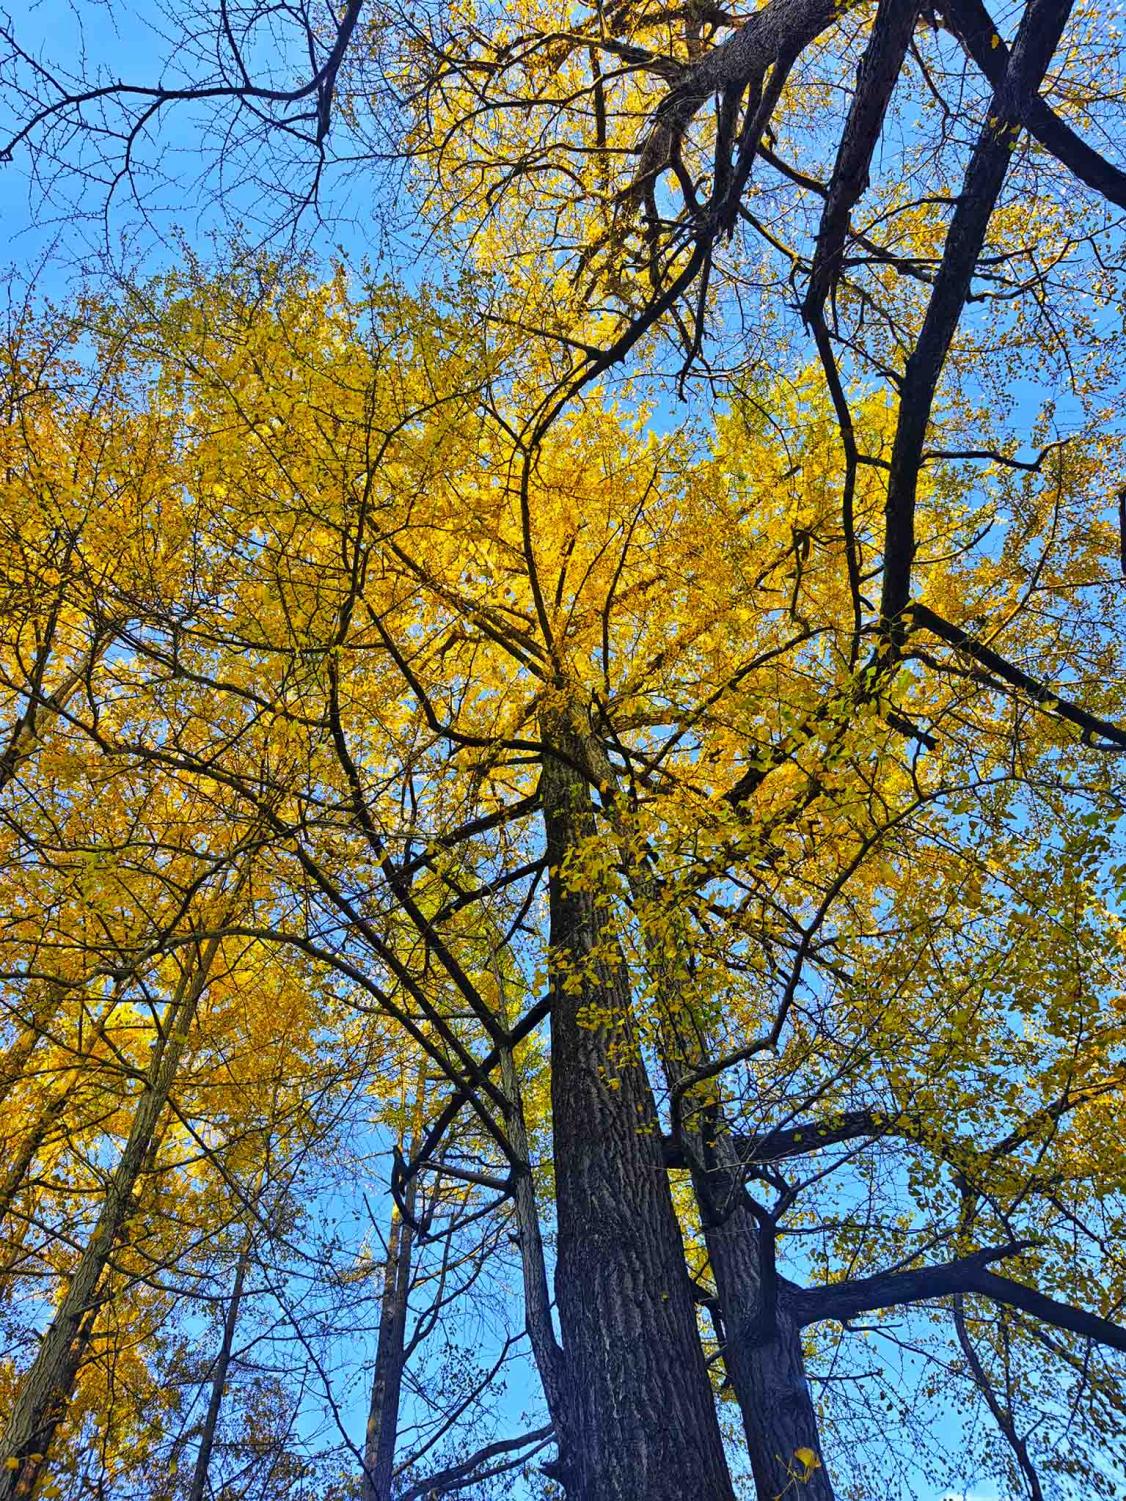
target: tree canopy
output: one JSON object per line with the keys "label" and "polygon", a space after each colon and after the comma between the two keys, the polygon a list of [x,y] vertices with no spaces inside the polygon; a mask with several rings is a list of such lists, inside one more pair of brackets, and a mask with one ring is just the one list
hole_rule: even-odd
{"label": "tree canopy", "polygon": [[125,283],[106,276],[60,304],[12,301],[3,348],[0,538],[0,983],[5,1159],[0,1185],[0,1496],[412,1498],[523,1493],[591,1501],[940,1495],[988,1477],[1007,1496],[1119,1495],[1126,1480],[1123,972],[1126,502],[1122,446],[1122,50],[1110,12],[1037,0],[996,19],[968,0],[938,8],[769,0],[760,9],[453,5],[374,11],[358,0],[337,11],[239,6],[182,15],[183,45],[156,81],[64,76],[9,34],[10,154],[89,192],[103,179],[144,207],[146,156],[177,111],[198,110],[231,169],[258,150],[257,186],[283,214],[317,214],[344,159],[417,215],[427,244],[411,269],[338,264],[242,245]]}

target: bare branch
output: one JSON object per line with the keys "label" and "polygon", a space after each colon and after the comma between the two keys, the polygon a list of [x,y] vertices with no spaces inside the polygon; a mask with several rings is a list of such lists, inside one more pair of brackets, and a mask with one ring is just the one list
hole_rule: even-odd
{"label": "bare branch", "polygon": [[846,1321],[859,1314],[966,1293],[976,1294],[1029,1314],[1040,1321],[1126,1353],[1126,1327],[1087,1311],[1059,1301],[988,1269],[991,1263],[1019,1254],[1028,1244],[1013,1243],[1002,1248],[983,1250],[952,1262],[852,1280],[815,1289],[795,1289],[792,1294],[802,1326],[828,1319]]}

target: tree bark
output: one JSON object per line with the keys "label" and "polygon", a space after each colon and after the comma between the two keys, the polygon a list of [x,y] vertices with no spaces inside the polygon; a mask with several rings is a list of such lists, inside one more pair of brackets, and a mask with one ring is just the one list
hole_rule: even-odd
{"label": "tree bark", "polygon": [[[710,1148],[721,1164],[710,1169],[695,1167],[692,1174],[723,1326],[725,1367],[738,1402],[759,1501],[770,1501],[795,1489],[795,1476],[802,1476],[801,1501],[833,1501],[833,1487],[821,1457],[817,1417],[806,1378],[799,1323],[774,1272],[772,1247],[768,1249],[742,1182],[742,1169],[730,1163],[730,1138],[721,1135]],[[798,1459],[799,1450],[816,1456],[815,1467]]]}
{"label": "tree bark", "polygon": [[[393,1475],[402,1381],[405,1363],[405,1334],[412,1263],[413,1233],[410,1224],[393,1205],[384,1277],[376,1360],[366,1432],[361,1501],[390,1501]],[[412,1176],[407,1187],[408,1211],[413,1214],[416,1180]]]}
{"label": "tree bark", "polygon": [[[721,1105],[713,1104],[705,1114],[682,1121],[674,1152],[676,1164],[689,1169],[716,1291],[724,1366],[739,1407],[759,1501],[771,1501],[794,1488],[795,1478],[801,1476],[803,1501],[834,1501],[831,1481],[821,1459],[817,1417],[806,1380],[799,1325],[784,1299],[773,1266],[773,1243],[769,1248],[769,1266],[764,1266],[764,1237],[745,1187],[748,1144],[732,1135]],[[654,954],[645,936],[648,965],[662,1013],[657,1042],[662,1069],[673,1090],[699,1066],[708,1047],[706,1029],[696,1020],[685,1017],[676,976],[663,956]],[[636,906],[646,907],[659,899],[652,872],[632,859],[627,840],[621,839],[620,850]],[[798,1450],[815,1456],[815,1466],[797,1460]],[[767,1138],[761,1143],[767,1152],[785,1145]],[[599,761],[604,778],[614,777],[608,763]],[[855,1129],[851,1119],[841,1129]],[[662,1149],[667,1166],[671,1154]]]}
{"label": "tree bark", "polygon": [[95,1228],[79,1258],[70,1282],[17,1393],[0,1450],[0,1501],[24,1501],[35,1494],[56,1430],[64,1417],[81,1363],[88,1347],[98,1306],[98,1292],[115,1244],[125,1224],[161,1116],[166,1105],[219,941],[211,940],[191,972],[186,972],[171,1004],[170,1029],[154,1051],[123,1153],[109,1182]]}
{"label": "tree bark", "polygon": [[775,1501],[776,1497],[794,1495],[804,1501],[833,1501],[833,1486],[819,1454],[816,1415],[806,1378],[799,1326],[784,1294],[779,1295],[773,1332],[768,1340],[753,1345],[748,1353],[746,1380],[756,1421],[747,1427],[748,1448],[758,1497],[763,1501]]}
{"label": "tree bark", "polygon": [[597,893],[568,883],[566,863],[595,828],[587,778],[576,768],[586,764],[586,735],[553,711],[540,716],[545,748],[542,787],[549,865],[553,1137],[558,1219],[556,1293],[562,1336],[561,1391],[567,1419],[557,1470],[572,1501],[730,1501],[733,1495],[697,1327],[683,1246],[666,1176],[654,1098],[634,1033],[625,965]]}

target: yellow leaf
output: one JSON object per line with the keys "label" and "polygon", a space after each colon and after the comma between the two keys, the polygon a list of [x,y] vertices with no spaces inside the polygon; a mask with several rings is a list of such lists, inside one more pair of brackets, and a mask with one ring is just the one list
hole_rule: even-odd
{"label": "yellow leaf", "polygon": [[794,1451],[795,1457],[803,1466],[804,1472],[801,1478],[804,1481],[809,1479],[813,1472],[821,1467],[821,1462],[816,1452],[810,1448],[802,1446]]}

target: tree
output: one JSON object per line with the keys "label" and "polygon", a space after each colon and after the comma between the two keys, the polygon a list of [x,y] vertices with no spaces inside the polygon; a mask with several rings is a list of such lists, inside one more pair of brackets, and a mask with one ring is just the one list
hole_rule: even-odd
{"label": "tree", "polygon": [[[1123,173],[1085,138],[1119,119],[1114,43],[1092,43],[1093,18],[1031,0],[1005,39],[985,11],[956,4],[934,19],[907,5],[845,8],[771,0],[762,10],[405,16],[375,46],[360,6],[309,26],[313,73],[297,85],[253,82],[255,10],[221,17],[220,74],[172,89],[71,88],[12,54],[29,102],[11,142],[48,151],[98,118],[133,150],[147,122],[188,99],[216,100],[281,131],[314,99],[318,164],[334,121],[361,135],[374,77],[399,89],[419,194],[439,227],[467,223],[475,269],[451,302],[270,277],[176,283],[107,320],[100,350],[146,371],[132,400],[176,429],[166,468],[190,499],[164,589],[101,606],[125,648],[105,668],[147,711],[118,725],[102,711],[93,658],[82,706],[23,672],[21,724],[53,714],[99,756],[224,792],[268,847],[272,890],[293,894],[222,932],[294,950],[404,1029],[453,1091],[392,1185],[401,1211],[463,1113],[490,1145],[462,1179],[517,1207],[528,1325],[560,1454],[551,1471],[575,1497],[731,1495],[707,1359],[735,1394],[758,1495],[830,1495],[832,1432],[847,1432],[849,1382],[813,1401],[804,1368],[845,1376],[825,1325],[944,1298],[953,1321],[913,1335],[930,1361],[948,1332],[1031,1494],[1076,1454],[1032,1451],[1060,1412],[1092,1425],[1122,1402],[1112,1363],[1076,1342],[1122,1350],[1115,1159],[1103,1125],[1121,1094],[1117,835],[1121,730],[1117,386],[1105,300],[1116,295]],[[549,1021],[557,1332],[550,1321],[505,1057]],[[664,438],[645,403],[667,378],[692,391],[704,377],[727,398]],[[525,1009],[499,1012],[489,950],[518,942]],[[1059,380],[1076,416],[1004,399],[1016,377]],[[1104,1445],[1083,1483],[1111,1488],[1118,1456]],[[630,416],[598,382],[629,372]]]}

